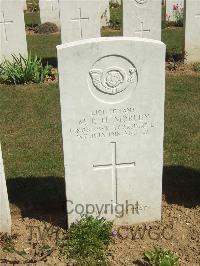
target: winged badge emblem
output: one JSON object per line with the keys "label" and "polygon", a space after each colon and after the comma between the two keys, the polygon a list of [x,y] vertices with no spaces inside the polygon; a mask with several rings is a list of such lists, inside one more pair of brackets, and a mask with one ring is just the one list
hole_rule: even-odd
{"label": "winged badge emblem", "polygon": [[148,3],[147,2],[147,0],[134,0],[137,2],[135,3],[142,4]]}
{"label": "winged badge emblem", "polygon": [[93,84],[96,89],[106,94],[113,95],[117,94],[125,90],[131,83],[135,83],[137,80],[137,73],[136,68],[133,67],[129,68],[128,73],[123,69],[118,67],[111,67],[104,70],[100,69],[91,69],[90,71],[90,75]]}

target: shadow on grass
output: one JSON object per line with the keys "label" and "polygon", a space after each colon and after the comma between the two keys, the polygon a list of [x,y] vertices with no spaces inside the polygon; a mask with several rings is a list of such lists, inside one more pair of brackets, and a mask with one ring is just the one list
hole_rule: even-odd
{"label": "shadow on grass", "polygon": [[[65,186],[64,178],[60,177],[20,177],[13,179],[8,179],[7,184],[10,203],[15,204],[21,211],[22,217],[28,217],[50,222],[55,225],[66,227],[67,223],[66,207]],[[166,201],[170,204],[176,204],[191,208],[200,204],[200,178],[199,171],[181,166],[165,166],[163,173],[163,192]]]}
{"label": "shadow on grass", "polygon": [[66,203],[65,184],[64,178],[60,177],[19,177],[14,179],[7,179],[7,184],[9,199],[10,203],[16,205],[20,209],[22,217],[27,217],[49,222],[54,225],[63,227],[67,227]]}
{"label": "shadow on grass", "polygon": [[51,65],[55,68],[57,68],[58,64],[57,59],[56,57],[51,57],[47,58],[42,58],[42,63],[44,67],[46,64]]}
{"label": "shadow on grass", "polygon": [[200,171],[192,169],[193,168],[186,168],[182,166],[166,166],[164,167],[163,176],[163,193],[165,197],[165,200],[170,204],[176,204],[190,208],[200,205]]}

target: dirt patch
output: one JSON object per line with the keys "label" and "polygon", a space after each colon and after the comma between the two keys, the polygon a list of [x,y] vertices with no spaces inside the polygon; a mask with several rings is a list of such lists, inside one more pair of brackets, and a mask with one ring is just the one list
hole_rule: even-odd
{"label": "dirt patch", "polygon": [[109,26],[103,26],[102,29],[103,32],[106,33],[114,33],[112,32],[120,33],[120,28],[116,27],[118,28],[114,28]]}
{"label": "dirt patch", "polygon": [[182,75],[191,75],[200,76],[200,72],[196,71],[194,71],[194,67],[193,64],[189,64],[179,63],[166,62],[166,73],[169,75],[179,76]]}
{"label": "dirt patch", "polygon": [[51,33],[45,33],[43,34],[36,32],[36,28],[38,27],[26,27],[26,34],[29,35],[59,35],[60,33],[60,31],[58,31]]}
{"label": "dirt patch", "polygon": [[162,222],[149,223],[145,225],[135,226],[133,231],[129,230],[124,231],[120,231],[121,240],[118,237],[111,249],[112,251],[112,259],[110,259],[112,265],[135,265],[141,265],[144,252],[151,249],[154,246],[158,245],[174,251],[180,258],[180,265],[200,265],[200,256],[198,256],[200,248],[200,241],[198,237],[200,230],[199,226],[200,222],[200,207],[191,209],[175,205],[170,205],[163,201],[162,216]]}
{"label": "dirt patch", "polygon": [[[173,250],[180,258],[180,265],[186,266],[199,266],[200,258],[199,252],[200,248],[200,206],[188,208],[174,204],[170,204],[163,200],[162,215],[162,222],[156,222],[145,224],[135,225],[132,227],[118,227],[114,228],[114,242],[108,251],[108,260],[110,264],[115,266],[142,265],[143,257],[144,252],[157,245]],[[30,212],[31,214],[26,217],[22,217],[20,209],[13,205],[11,206],[12,214],[12,231],[14,246],[19,253],[24,250],[27,254],[23,257],[15,252],[11,252],[0,250],[0,265],[73,265],[73,263],[65,261],[60,254],[58,244],[60,239],[66,238],[66,217],[64,208],[58,208],[50,210],[39,210]],[[2,246],[6,244],[1,242]],[[31,218],[28,216],[35,217]]]}

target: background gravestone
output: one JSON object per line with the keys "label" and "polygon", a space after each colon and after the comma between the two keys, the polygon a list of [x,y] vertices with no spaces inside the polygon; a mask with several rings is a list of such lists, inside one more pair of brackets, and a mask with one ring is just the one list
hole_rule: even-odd
{"label": "background gravestone", "polygon": [[175,9],[174,11],[176,5],[178,5],[180,9],[180,7],[184,8],[184,0],[166,0],[166,21],[175,21],[176,17],[175,19]]}
{"label": "background gravestone", "polygon": [[110,13],[109,4],[109,0],[102,0],[101,13],[100,11],[101,19],[101,26],[108,26],[110,21]]}
{"label": "background gravestone", "polygon": [[11,220],[9,204],[7,192],[6,182],[5,177],[3,161],[1,148],[1,144],[0,146],[0,232],[3,233],[11,233]]}
{"label": "background gravestone", "polygon": [[27,10],[27,5],[26,0],[22,0],[23,4],[23,9],[24,11]]}
{"label": "background gravestone", "polygon": [[21,1],[11,1],[1,0],[0,3],[0,30],[1,36],[0,43],[1,41],[0,52],[0,62],[4,60],[4,58],[9,59],[10,59],[12,54],[14,54],[18,55],[19,53],[23,55],[23,56],[27,56],[27,50],[26,35],[25,30],[24,15]]}
{"label": "background gravestone", "polygon": [[186,58],[187,62],[200,62],[200,0],[195,0],[189,1],[191,0],[186,0],[185,5],[186,10],[185,27],[185,46]]}
{"label": "background gravestone", "polygon": [[85,1],[79,0],[71,1],[73,0],[66,1],[60,0],[59,5],[60,3],[60,10],[61,32],[61,37],[62,43],[74,41],[82,39],[92,38],[96,37],[100,37],[100,28],[101,28],[100,24],[101,18],[100,20],[101,14],[102,1],[100,0]]}
{"label": "background gravestone", "polygon": [[124,36],[135,37],[140,37],[161,40],[161,0],[124,0],[123,3],[123,34]]}
{"label": "background gravestone", "polygon": [[40,0],[39,3],[40,13],[40,17],[41,23],[50,22],[56,24],[59,28],[60,26],[60,22],[59,5],[59,1],[57,0]]}
{"label": "background gravestone", "polygon": [[[58,61],[62,125],[66,188],[66,193],[68,202],[69,224],[79,217],[80,209],[87,204],[100,207],[109,204],[115,208],[121,204],[125,207],[127,201],[134,206],[127,215],[119,218],[111,210],[100,214],[108,219],[114,219],[117,224],[129,224],[160,219],[161,213],[161,198],[163,155],[164,107],[165,79],[165,45],[160,42],[146,39],[117,37],[115,38],[101,38],[86,40],[58,46]],[[93,214],[98,216],[98,211]]]}

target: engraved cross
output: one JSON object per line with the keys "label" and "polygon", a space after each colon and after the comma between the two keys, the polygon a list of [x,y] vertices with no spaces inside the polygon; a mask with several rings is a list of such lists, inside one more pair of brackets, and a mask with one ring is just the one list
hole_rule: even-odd
{"label": "engraved cross", "polygon": [[146,32],[150,32],[150,29],[144,29],[144,22],[142,22],[140,23],[141,29],[137,31],[135,31],[135,33],[139,33],[141,38],[143,38],[143,33]]}
{"label": "engraved cross", "polygon": [[51,9],[52,13],[54,10],[54,6],[52,2],[51,3]]}
{"label": "engraved cross", "polygon": [[83,34],[82,23],[83,20],[89,20],[89,17],[82,17],[82,13],[81,8],[77,9],[79,10],[79,17],[73,18],[72,17],[71,21],[78,21],[79,22],[80,32],[80,38],[83,38]]}
{"label": "engraved cross", "polygon": [[5,19],[5,15],[3,11],[1,13],[0,26],[1,24],[4,28],[4,33],[6,41],[8,41],[7,31],[6,26],[7,24],[11,24],[15,22],[12,20],[7,20]]}
{"label": "engraved cross", "polygon": [[117,163],[117,146],[116,142],[111,142],[112,148],[112,163],[103,165],[93,165],[94,170],[112,170],[112,192],[113,202],[114,200],[117,205],[118,201],[118,189],[117,184],[118,178],[117,173],[117,169],[124,168],[135,167],[135,162],[121,163]]}
{"label": "engraved cross", "polygon": [[[54,12],[52,11],[57,10],[57,5],[55,5],[55,1],[52,0],[51,3],[51,11]],[[59,3],[58,2],[58,4],[59,4]]]}

